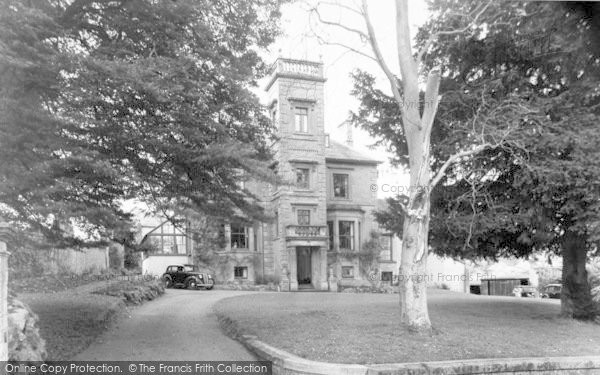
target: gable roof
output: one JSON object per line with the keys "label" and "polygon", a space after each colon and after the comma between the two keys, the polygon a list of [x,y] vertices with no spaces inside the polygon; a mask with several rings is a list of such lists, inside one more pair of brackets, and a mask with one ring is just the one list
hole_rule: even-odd
{"label": "gable roof", "polygon": [[345,163],[354,164],[373,165],[375,166],[383,162],[373,159],[349,147],[337,142],[330,140],[329,143],[329,147],[325,147],[325,154],[326,162],[330,162]]}

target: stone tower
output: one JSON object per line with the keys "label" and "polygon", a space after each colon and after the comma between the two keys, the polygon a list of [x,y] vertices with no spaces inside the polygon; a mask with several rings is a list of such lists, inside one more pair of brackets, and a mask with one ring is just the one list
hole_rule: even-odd
{"label": "stone tower", "polygon": [[279,139],[276,145],[277,174],[286,182],[275,188],[267,198],[269,205],[276,217],[271,253],[275,274],[281,277],[284,288],[295,290],[302,288],[327,289],[327,251],[328,245],[326,195],[325,137],[324,126],[324,79],[322,63],[279,58],[274,65],[271,78],[266,88],[269,96],[269,106],[272,118],[277,126],[277,135]]}

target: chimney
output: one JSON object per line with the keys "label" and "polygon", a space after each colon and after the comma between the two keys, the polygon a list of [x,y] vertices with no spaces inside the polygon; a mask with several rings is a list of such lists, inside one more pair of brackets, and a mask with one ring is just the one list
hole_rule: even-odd
{"label": "chimney", "polygon": [[346,125],[346,140],[345,142],[348,147],[353,147],[353,142],[352,125],[350,121],[348,120],[344,120],[339,126],[338,124],[338,128],[342,127],[342,126]]}

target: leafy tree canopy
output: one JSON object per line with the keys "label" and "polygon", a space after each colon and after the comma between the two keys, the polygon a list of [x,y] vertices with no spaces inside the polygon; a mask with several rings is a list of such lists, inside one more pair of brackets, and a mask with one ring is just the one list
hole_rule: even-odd
{"label": "leafy tree canopy", "polygon": [[[485,142],[490,144],[489,148],[448,168],[440,185],[432,191],[432,243],[437,251],[457,257],[495,257],[505,255],[523,256],[536,249],[549,247],[560,251],[561,232],[569,230],[588,235],[591,242],[598,241],[600,174],[597,143],[600,139],[598,120],[600,97],[600,58],[599,25],[591,20],[594,5],[519,2],[499,3],[488,6],[476,24],[468,26],[466,15],[483,8],[479,2],[457,2],[439,0],[431,3],[434,18],[422,28],[417,38],[422,46],[434,30],[443,32],[427,54],[427,67],[441,66],[443,78],[440,89],[442,99],[432,134],[433,170],[438,169],[452,154]],[[405,163],[406,151],[401,134],[401,115],[392,98],[376,88],[374,78],[365,72],[356,72],[354,93],[362,101],[354,122],[369,131],[395,152],[396,162]],[[390,202],[390,211],[379,216],[392,230],[401,231],[403,221],[400,204]],[[464,30],[444,36],[444,30]]]}
{"label": "leafy tree canopy", "polygon": [[[136,198],[151,204],[155,209],[178,213],[193,212],[223,217],[262,217],[263,213],[254,196],[239,183],[247,178],[269,180],[271,125],[250,89],[267,70],[258,52],[269,45],[278,33],[279,2],[275,0],[230,1],[224,0],[124,0],[120,1],[3,0],[0,21],[0,215],[23,233],[39,232],[54,245],[82,244],[122,237],[131,219],[122,209],[123,199]],[[58,223],[74,223],[90,235],[86,240],[64,231]]]}
{"label": "leafy tree canopy", "polygon": [[[563,314],[586,320],[594,315],[585,268],[588,251],[597,249],[600,236],[600,151],[597,146],[600,141],[600,22],[592,15],[600,10],[597,4],[586,3],[502,2],[483,4],[477,1],[459,2],[444,0],[434,0],[429,3],[434,17],[417,35],[418,44],[425,45],[436,39],[427,52],[425,68],[440,67],[443,79],[440,85],[441,101],[432,134],[433,169],[444,168],[445,162],[457,152],[486,144],[484,151],[460,159],[445,170],[441,182],[432,193],[431,242],[436,252],[458,258],[494,258],[504,256],[524,257],[537,250],[552,250],[563,255]],[[393,135],[400,114],[387,104],[391,99],[374,88],[372,78],[364,73],[356,73],[355,94],[363,101],[355,122],[367,129],[370,125],[366,118],[376,122],[371,134],[385,137],[391,149],[398,152],[398,162],[404,162],[404,147]],[[401,199],[390,201],[390,210],[379,214],[378,219],[392,230],[401,231],[403,220]],[[476,22],[471,22],[474,13],[480,14]]]}

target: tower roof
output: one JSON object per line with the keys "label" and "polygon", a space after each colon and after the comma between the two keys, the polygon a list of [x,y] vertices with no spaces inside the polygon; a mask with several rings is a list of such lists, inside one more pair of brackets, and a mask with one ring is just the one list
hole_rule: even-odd
{"label": "tower roof", "polygon": [[325,157],[327,162],[333,162],[355,164],[373,165],[375,166],[383,162],[373,159],[349,147],[337,142],[330,140],[329,147],[325,147]]}
{"label": "tower roof", "polygon": [[305,60],[289,59],[279,57],[271,67],[271,77],[265,89],[267,91],[269,90],[277,78],[289,78],[321,82],[325,82],[323,70],[323,63]]}

